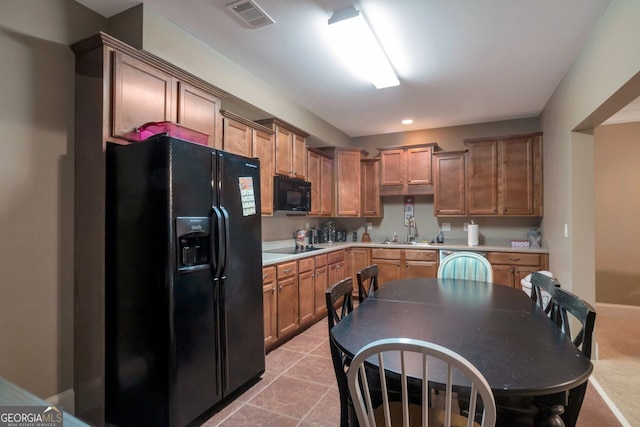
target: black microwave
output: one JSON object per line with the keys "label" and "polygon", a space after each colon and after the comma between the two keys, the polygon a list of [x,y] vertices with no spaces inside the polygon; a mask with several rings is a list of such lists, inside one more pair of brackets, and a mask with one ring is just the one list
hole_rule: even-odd
{"label": "black microwave", "polygon": [[311,183],[306,181],[280,176],[274,176],[274,210],[279,211],[290,211],[307,212],[311,210]]}

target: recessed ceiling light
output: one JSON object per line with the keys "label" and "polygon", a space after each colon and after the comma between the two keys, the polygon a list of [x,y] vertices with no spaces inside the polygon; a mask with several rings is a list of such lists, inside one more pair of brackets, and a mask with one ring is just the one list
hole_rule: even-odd
{"label": "recessed ceiling light", "polygon": [[412,119],[405,119],[401,121],[402,124],[407,125],[414,123]]}

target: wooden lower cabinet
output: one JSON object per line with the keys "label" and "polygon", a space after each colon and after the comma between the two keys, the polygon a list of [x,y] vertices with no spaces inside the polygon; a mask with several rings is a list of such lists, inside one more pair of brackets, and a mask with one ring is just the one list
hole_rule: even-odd
{"label": "wooden lower cabinet", "polygon": [[438,251],[434,250],[406,249],[379,249],[375,248],[371,250],[371,264],[377,264],[379,273],[378,278],[379,287],[389,281],[407,278],[426,277],[436,277],[438,266]]}
{"label": "wooden lower cabinet", "polygon": [[298,305],[299,309],[298,311],[299,325],[303,326],[312,322],[314,318],[315,309],[314,266],[314,257],[309,257],[298,261]]}
{"label": "wooden lower cabinet", "polygon": [[540,253],[501,252],[489,252],[487,256],[493,268],[493,282],[496,283],[521,289],[521,280],[534,271],[548,270],[548,254]]}
{"label": "wooden lower cabinet", "polygon": [[328,288],[328,277],[327,254],[322,254],[314,257],[315,263],[314,277],[315,299],[315,310],[314,315],[317,320],[322,317],[327,313],[326,305],[325,292]]}
{"label": "wooden lower cabinet", "polygon": [[266,347],[274,343],[277,338],[277,309],[276,276],[276,268],[273,266],[263,267],[263,302],[264,324],[264,342]]}
{"label": "wooden lower cabinet", "polygon": [[438,263],[438,251],[430,250],[404,250],[405,259],[404,260],[404,278],[437,277]]}
{"label": "wooden lower cabinet", "polygon": [[339,250],[328,254],[328,272],[329,286],[331,286],[337,282],[347,277],[348,272],[347,274],[345,255],[346,257],[345,250]]}
{"label": "wooden lower cabinet", "polygon": [[277,304],[278,308],[277,312],[278,316],[277,322],[278,338],[294,333],[299,327],[298,316],[298,285],[297,264],[296,260],[291,262],[285,263],[277,265]]}
{"label": "wooden lower cabinet", "polygon": [[349,259],[350,268],[348,268],[349,274],[353,279],[354,292],[352,293],[356,299],[358,295],[357,272],[370,265],[369,249],[365,248],[352,248],[351,253]]}

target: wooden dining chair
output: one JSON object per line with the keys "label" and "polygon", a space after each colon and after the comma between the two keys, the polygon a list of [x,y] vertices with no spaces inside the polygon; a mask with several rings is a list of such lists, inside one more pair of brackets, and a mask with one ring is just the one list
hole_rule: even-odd
{"label": "wooden dining chair", "polygon": [[370,294],[378,289],[378,268],[377,264],[373,264],[366,267],[357,272],[358,292],[358,302],[362,303]]}
{"label": "wooden dining chair", "polygon": [[347,314],[353,310],[353,281],[351,276],[331,285],[326,291],[325,294],[328,317],[327,321],[328,325],[330,350],[332,360],[338,386],[340,402],[340,427],[347,427],[351,424],[350,419],[353,415],[352,406],[350,400],[346,374],[347,362],[345,355],[335,343],[331,335],[331,329],[343,319]]}
{"label": "wooden dining chair", "polygon": [[491,265],[487,259],[481,255],[471,252],[463,252],[454,253],[444,258],[441,262],[438,269],[437,276],[439,278],[463,279],[479,281],[492,282],[493,278],[493,270]]}
{"label": "wooden dining chair", "polygon": [[560,283],[554,278],[539,272],[533,272],[531,275],[531,298],[545,313],[549,313],[551,306],[551,299],[553,296],[555,289],[560,287]]}
{"label": "wooden dining chair", "polygon": [[[495,426],[496,410],[494,396],[488,383],[481,373],[468,360],[451,350],[436,344],[408,338],[390,338],[375,341],[362,348],[355,356],[347,372],[348,384],[359,425],[364,427],[400,425],[409,426],[441,425],[446,427],[455,426],[469,426],[477,425],[474,420],[463,417],[455,412],[453,397],[453,375],[455,370],[464,375],[470,383],[470,408],[473,414],[480,398],[484,408],[481,426]],[[443,374],[440,382],[444,387],[444,392],[440,394],[444,403],[444,410],[429,406],[429,369],[435,369],[434,363]],[[373,397],[369,386],[370,376],[365,366],[366,359],[377,361],[379,382],[382,396]],[[422,399],[420,404],[411,403],[408,388],[410,367],[414,368],[410,377],[415,378],[419,371]],[[399,377],[401,400],[390,400],[387,375]],[[373,402],[382,402],[377,408]]]}

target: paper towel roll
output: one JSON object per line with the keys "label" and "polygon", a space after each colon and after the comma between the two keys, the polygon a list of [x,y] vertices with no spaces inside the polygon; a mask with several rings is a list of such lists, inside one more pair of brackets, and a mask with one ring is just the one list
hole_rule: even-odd
{"label": "paper towel roll", "polygon": [[479,233],[478,224],[468,224],[468,245],[471,246],[477,246],[479,243]]}

